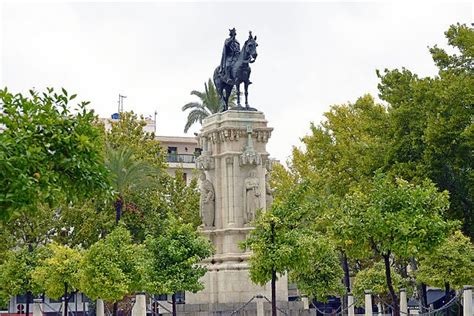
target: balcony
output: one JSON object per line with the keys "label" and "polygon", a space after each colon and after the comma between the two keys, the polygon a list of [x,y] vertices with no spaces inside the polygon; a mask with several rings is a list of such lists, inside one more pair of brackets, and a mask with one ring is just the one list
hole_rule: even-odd
{"label": "balcony", "polygon": [[192,154],[181,154],[169,153],[167,156],[167,162],[176,163],[194,163],[195,161],[196,156]]}

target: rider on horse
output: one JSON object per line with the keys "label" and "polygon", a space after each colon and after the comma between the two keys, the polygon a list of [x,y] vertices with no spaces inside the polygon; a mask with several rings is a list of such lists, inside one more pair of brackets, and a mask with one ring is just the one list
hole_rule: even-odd
{"label": "rider on horse", "polygon": [[232,71],[232,66],[238,58],[240,53],[240,45],[236,38],[236,32],[235,28],[229,30],[230,33],[228,38],[225,41],[223,50],[222,55],[220,67],[220,74],[224,82],[228,84],[233,84]]}

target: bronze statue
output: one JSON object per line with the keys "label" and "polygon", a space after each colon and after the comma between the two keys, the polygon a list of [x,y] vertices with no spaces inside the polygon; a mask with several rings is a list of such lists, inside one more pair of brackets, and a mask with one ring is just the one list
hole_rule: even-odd
{"label": "bronze statue", "polygon": [[[257,38],[252,36],[252,32],[249,32],[249,37],[240,51],[240,45],[236,38],[236,33],[235,28],[230,30],[229,38],[225,41],[221,59],[221,64],[215,69],[213,78],[215,86],[223,104],[223,111],[228,110],[228,101],[233,88],[235,85],[237,94],[237,107],[241,109],[250,110],[256,110],[251,108],[248,103],[248,87],[251,83],[249,79],[251,71],[249,64],[255,62],[258,54],[256,49],[258,45],[256,42]],[[245,108],[242,108],[240,102],[240,84],[244,82]]]}

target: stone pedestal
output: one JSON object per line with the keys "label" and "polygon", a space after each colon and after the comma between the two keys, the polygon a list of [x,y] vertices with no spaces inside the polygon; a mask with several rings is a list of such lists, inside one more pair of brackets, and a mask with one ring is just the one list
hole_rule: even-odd
{"label": "stone pedestal", "polygon": [[[250,253],[240,248],[239,243],[245,240],[250,231],[254,229],[250,224],[258,211],[265,210],[267,201],[265,175],[270,169],[269,155],[265,149],[273,128],[268,127],[263,113],[255,111],[229,111],[215,114],[205,119],[198,138],[202,148],[202,153],[195,163],[201,172],[201,216],[204,222],[201,232],[211,240],[215,248],[215,256],[205,261],[209,271],[202,279],[206,289],[195,294],[186,293],[186,303],[194,304],[213,303],[243,303],[259,294],[269,297],[271,292],[269,284],[263,287],[257,286],[250,281],[248,260]],[[287,302],[287,276],[281,276],[277,285],[277,300]]]}

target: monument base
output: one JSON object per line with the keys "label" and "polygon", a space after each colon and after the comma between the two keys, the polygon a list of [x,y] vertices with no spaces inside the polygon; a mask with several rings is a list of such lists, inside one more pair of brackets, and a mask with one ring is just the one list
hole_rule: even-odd
{"label": "monument base", "polygon": [[[201,281],[204,285],[205,289],[197,293],[192,293],[186,292],[186,304],[204,304],[235,303],[246,303],[255,296],[260,295],[266,296],[269,300],[271,297],[271,289],[270,282],[263,286],[255,285],[250,279],[248,263],[244,261],[237,263],[228,263],[208,264],[208,271]],[[279,276],[276,287],[277,291],[277,301],[284,302],[288,301],[288,284],[287,275]]]}

